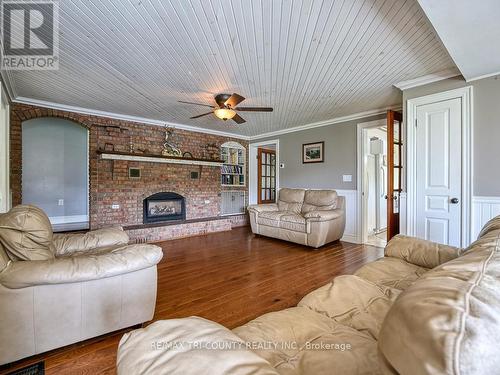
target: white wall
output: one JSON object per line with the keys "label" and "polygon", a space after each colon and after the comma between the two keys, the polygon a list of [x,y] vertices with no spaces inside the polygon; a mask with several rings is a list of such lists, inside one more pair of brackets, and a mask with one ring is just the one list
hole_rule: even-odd
{"label": "white wall", "polygon": [[10,198],[9,175],[9,105],[7,96],[5,90],[0,86],[0,159],[0,213],[8,211],[10,208]]}
{"label": "white wall", "polygon": [[[38,118],[23,122],[22,140],[23,144],[22,153],[22,195],[23,203],[34,204],[42,208],[47,214],[53,224],[88,221],[88,130],[78,124],[68,120],[55,118]],[[61,205],[58,200],[63,200]]]}

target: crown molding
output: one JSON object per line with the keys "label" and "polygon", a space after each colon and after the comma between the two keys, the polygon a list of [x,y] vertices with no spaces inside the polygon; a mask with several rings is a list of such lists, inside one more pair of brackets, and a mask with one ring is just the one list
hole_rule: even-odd
{"label": "crown molding", "polygon": [[397,105],[371,110],[331,119],[307,124],[295,127],[271,132],[265,133],[258,135],[249,137],[250,141],[281,135],[289,133],[297,132],[309,129],[317,128],[360,119],[368,117],[377,115],[384,114],[389,110],[401,110],[401,105]]}
{"label": "crown molding", "polygon": [[448,69],[450,70],[445,70],[435,73],[423,76],[409,80],[402,81],[394,84],[395,87],[403,91],[412,88],[425,85],[431,83],[436,82],[461,75],[457,69]]}
{"label": "crown molding", "polygon": [[72,112],[93,116],[110,118],[120,120],[159,126],[170,126],[179,129],[196,132],[221,136],[235,138],[245,140],[249,140],[248,136],[241,135],[233,133],[214,130],[187,125],[141,117],[90,109],[74,106],[61,104],[35,99],[24,97],[16,97],[13,101],[14,103],[18,103],[59,110],[63,111]]}
{"label": "crown molding", "polygon": [[500,74],[500,72],[493,72],[495,73],[491,73],[474,77],[470,78],[466,78],[466,81],[467,83],[483,79],[490,78],[495,76],[499,76]]}
{"label": "crown molding", "polygon": [[249,136],[197,127],[165,121],[156,120],[137,116],[126,115],[103,111],[62,104],[24,97],[17,97],[11,102],[59,110],[69,112],[79,113],[93,116],[111,118],[120,120],[159,126],[163,126],[167,125],[179,129],[201,133],[216,135],[249,141],[311,129],[360,119],[385,113],[389,110],[401,110],[401,105],[391,106],[373,110],[366,111],[322,121],[307,124],[295,127],[261,134],[253,136]]}

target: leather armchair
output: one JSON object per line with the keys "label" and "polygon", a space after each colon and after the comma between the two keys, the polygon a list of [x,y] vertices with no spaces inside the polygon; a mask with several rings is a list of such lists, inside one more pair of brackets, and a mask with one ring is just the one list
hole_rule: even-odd
{"label": "leather armchair", "polygon": [[106,228],[82,234],[52,234],[50,222],[44,212],[35,206],[20,205],[0,217],[0,365],[59,347],[151,320],[153,316],[156,300],[157,275],[156,266],[163,256],[161,248],[150,244],[128,245],[128,235],[120,228]]}
{"label": "leather armchair", "polygon": [[317,248],[331,242],[338,240],[342,237],[345,227],[345,197],[338,196],[335,190],[312,190],[283,188],[279,192],[277,203],[273,204],[250,205],[248,209],[253,233],[289,241]]}

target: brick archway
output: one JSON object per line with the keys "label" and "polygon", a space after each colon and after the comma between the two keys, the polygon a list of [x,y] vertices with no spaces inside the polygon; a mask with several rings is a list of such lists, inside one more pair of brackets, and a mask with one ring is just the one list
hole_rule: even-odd
{"label": "brick archway", "polygon": [[[12,102],[10,116],[10,184],[12,195],[12,205],[14,206],[22,203],[22,125],[24,121],[40,118],[58,118],[71,121],[89,130],[89,139],[90,135],[91,122],[88,117],[80,114],[44,108],[25,105]],[[89,193],[91,196],[92,187],[90,179],[89,182]]]}

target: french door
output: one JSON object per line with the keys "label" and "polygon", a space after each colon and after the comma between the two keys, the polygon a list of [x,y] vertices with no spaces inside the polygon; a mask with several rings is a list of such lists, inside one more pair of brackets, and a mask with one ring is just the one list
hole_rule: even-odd
{"label": "french door", "polygon": [[262,148],[258,148],[257,152],[258,164],[258,204],[274,203],[276,199],[276,157],[275,150],[273,150]]}
{"label": "french door", "polygon": [[387,169],[388,173],[387,184],[387,193],[386,197],[387,201],[387,240],[389,240],[400,232],[400,196],[402,189],[402,149],[403,145],[402,138],[402,113],[389,110],[387,114]]}

